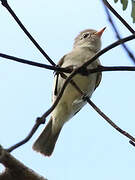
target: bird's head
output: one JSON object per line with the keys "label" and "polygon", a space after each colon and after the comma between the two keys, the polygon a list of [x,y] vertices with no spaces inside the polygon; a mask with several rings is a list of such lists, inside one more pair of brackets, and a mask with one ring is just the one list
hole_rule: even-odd
{"label": "bird's head", "polygon": [[95,52],[98,52],[100,50],[101,46],[101,38],[102,34],[106,28],[101,29],[100,31],[98,31],[91,29],[87,29],[81,32],[80,33],[75,39],[73,48],[84,47],[86,47],[91,48],[89,49]]}

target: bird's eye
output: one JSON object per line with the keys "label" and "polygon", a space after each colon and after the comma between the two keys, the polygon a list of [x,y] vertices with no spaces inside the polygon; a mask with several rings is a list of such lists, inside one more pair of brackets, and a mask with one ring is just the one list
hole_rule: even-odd
{"label": "bird's eye", "polygon": [[83,33],[83,38],[87,38],[89,35],[89,33],[85,33],[84,35]]}

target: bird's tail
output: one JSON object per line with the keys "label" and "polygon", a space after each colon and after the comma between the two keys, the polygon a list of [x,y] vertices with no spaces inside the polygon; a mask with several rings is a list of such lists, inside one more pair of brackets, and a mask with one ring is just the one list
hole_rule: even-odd
{"label": "bird's tail", "polygon": [[53,151],[58,137],[61,130],[62,129],[57,130],[59,131],[55,133],[52,132],[52,117],[43,131],[34,144],[33,147],[34,150],[41,153],[46,156],[50,156],[51,155]]}

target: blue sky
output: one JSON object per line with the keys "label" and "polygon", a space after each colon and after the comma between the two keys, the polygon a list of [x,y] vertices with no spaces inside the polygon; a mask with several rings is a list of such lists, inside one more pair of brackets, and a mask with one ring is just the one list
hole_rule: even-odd
{"label": "blue sky", "polygon": [[[50,158],[44,157],[31,149],[33,143],[44,127],[44,125],[41,126],[29,142],[25,145],[19,148],[12,153],[19,160],[29,167],[50,180],[95,179],[111,180],[115,179],[130,180],[134,179],[135,161],[135,148],[128,143],[128,139],[120,134],[108,124],[87,104],[72,120],[65,124],[57,143],[53,154]],[[106,26],[107,28],[102,37],[102,48],[117,40],[106,16],[101,1],[96,0],[94,1],[83,0],[83,1],[72,0],[64,1],[60,0],[56,1],[51,0],[47,1],[42,0],[36,1],[29,0],[17,1],[18,0],[8,2],[29,31],[48,54],[56,63],[63,55],[71,50],[74,38],[80,31],[89,28],[93,28],[99,30]],[[1,124],[0,129],[0,143],[6,148],[21,140],[27,135],[34,123],[37,117],[42,115],[51,105],[51,92],[53,75],[52,71],[26,65],[0,58],[0,120]],[[92,101],[117,124],[122,128],[135,136],[134,106],[135,96],[134,97],[135,87],[134,80],[135,76],[135,72],[104,72],[101,84],[92,97]],[[39,62],[48,64],[47,60],[43,57],[29,40],[6,10],[0,5],[0,20],[1,24],[0,33],[0,52]],[[101,63],[106,66],[117,65],[134,65],[121,47],[117,47],[100,57]],[[131,3],[128,7],[128,10],[123,12],[121,8],[121,4],[112,4],[127,21],[134,28],[130,15]],[[131,33],[115,18],[118,29],[124,38]],[[134,41],[127,43],[132,51],[134,50]],[[0,164],[0,169],[3,169]]]}

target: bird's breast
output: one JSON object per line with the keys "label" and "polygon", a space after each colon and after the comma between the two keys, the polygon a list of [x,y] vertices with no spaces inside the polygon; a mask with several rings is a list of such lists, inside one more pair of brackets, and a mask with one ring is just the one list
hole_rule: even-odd
{"label": "bird's breast", "polygon": [[[86,104],[82,98],[82,94],[80,94],[78,90],[70,83],[69,83],[65,89],[63,94],[58,104],[54,110],[52,114],[57,118],[60,114],[62,118],[66,121],[69,119],[78,111]],[[76,84],[84,93],[86,95],[90,97],[92,94],[95,88],[96,78],[96,74],[92,74],[88,76],[83,76],[79,74],[77,74],[73,79],[73,80]],[[64,80],[61,76],[60,79],[59,79],[62,84],[65,82],[65,78]]]}

